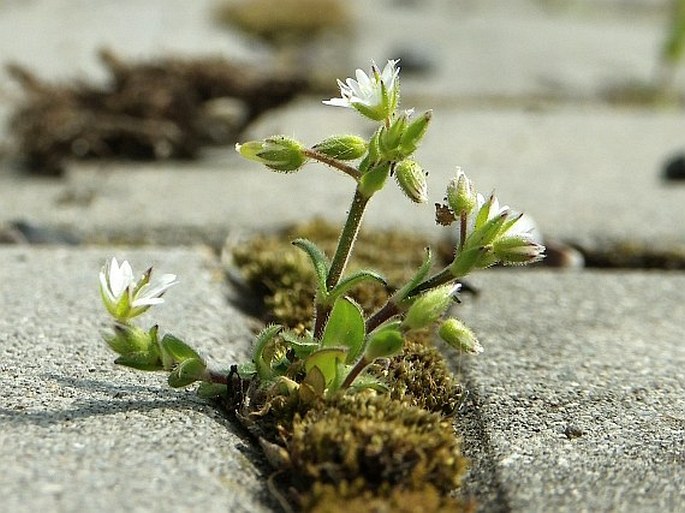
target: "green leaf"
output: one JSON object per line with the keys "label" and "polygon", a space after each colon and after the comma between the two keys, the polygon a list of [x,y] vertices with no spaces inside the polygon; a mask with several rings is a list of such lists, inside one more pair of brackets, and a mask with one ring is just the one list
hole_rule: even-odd
{"label": "green leaf", "polygon": [[187,359],[182,362],[169,374],[168,383],[171,387],[176,388],[184,387],[193,383],[201,379],[206,367],[205,363],[198,359]]}
{"label": "green leaf", "polygon": [[175,362],[179,363],[189,359],[193,359],[202,360],[201,356],[183,341],[180,339],[170,334],[166,334],[161,341],[162,348],[170,354]]}
{"label": "green leaf", "polygon": [[147,371],[154,371],[163,370],[163,366],[158,354],[154,352],[142,351],[140,352],[133,352],[122,355],[115,360],[116,364],[133,368],[138,370]]}
{"label": "green leaf", "polygon": [[404,346],[404,338],[400,330],[399,323],[392,323],[377,330],[370,335],[365,350],[365,358],[372,361],[378,358],[386,358],[392,356],[401,352]]}
{"label": "green leaf", "polygon": [[361,307],[349,298],[345,297],[337,299],[332,310],[321,341],[321,347],[348,347],[347,362],[350,363],[356,359],[360,353],[363,347],[365,335],[365,324]]}
{"label": "green leaf", "polygon": [[306,403],[311,402],[314,398],[322,396],[326,387],[326,380],[322,372],[318,366],[313,366],[307,373],[300,387],[299,392],[300,398]]}
{"label": "green leaf", "polygon": [[390,389],[387,385],[378,378],[375,377],[368,374],[360,374],[354,381],[349,388],[355,391],[358,391],[366,389],[371,389],[381,393],[389,393]]}
{"label": "green leaf", "polygon": [[264,358],[264,352],[268,344],[278,335],[282,328],[280,325],[271,325],[264,328],[256,337],[256,343],[253,361],[254,361],[258,375],[263,380],[270,380],[273,376],[271,362],[267,362]]}
{"label": "green leaf", "polygon": [[311,354],[305,361],[305,371],[309,374],[315,366],[320,371],[324,378],[326,385],[330,384],[336,378],[338,365],[339,362],[344,361],[347,355],[347,349],[343,348],[323,348]]}
{"label": "green leaf", "polygon": [[304,359],[320,346],[313,338],[310,332],[306,331],[304,335],[299,335],[292,330],[289,330],[281,332],[281,336],[286,343],[292,348],[298,358]]}
{"label": "green leaf", "polygon": [[251,361],[247,362],[244,362],[237,365],[237,372],[240,378],[247,379],[252,377],[257,374],[257,369],[255,364]]}
{"label": "green leaf", "polygon": [[368,270],[360,270],[349,275],[341,280],[329,293],[328,297],[329,301],[333,301],[344,295],[352,288],[365,281],[376,281],[385,286],[387,286],[387,281],[381,274]]}
{"label": "green leaf", "polygon": [[315,271],[317,279],[317,287],[322,299],[327,298],[327,288],[326,283],[330,265],[330,263],[324,252],[310,240],[303,238],[299,238],[292,241],[292,244],[307,253],[311,261]]}
{"label": "green leaf", "polygon": [[407,297],[406,296],[426,278],[432,266],[432,254],[430,248],[426,247],[425,250],[425,257],[423,262],[409,282],[408,282],[398,291],[394,295],[398,304]]}
{"label": "green leaf", "polygon": [[197,390],[197,394],[201,397],[206,399],[210,399],[218,397],[226,396],[228,392],[228,388],[225,384],[205,382],[203,380],[200,384]]}

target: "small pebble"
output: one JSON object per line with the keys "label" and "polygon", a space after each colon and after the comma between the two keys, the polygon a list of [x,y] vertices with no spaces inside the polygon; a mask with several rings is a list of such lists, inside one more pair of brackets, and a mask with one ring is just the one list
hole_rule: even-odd
{"label": "small pebble", "polygon": [[565,436],[569,439],[572,439],[580,437],[584,434],[583,430],[576,426],[572,424],[568,424],[565,428],[563,432]]}
{"label": "small pebble", "polygon": [[666,180],[685,180],[685,154],[680,154],[672,157],[668,160],[664,166],[663,171],[663,175]]}

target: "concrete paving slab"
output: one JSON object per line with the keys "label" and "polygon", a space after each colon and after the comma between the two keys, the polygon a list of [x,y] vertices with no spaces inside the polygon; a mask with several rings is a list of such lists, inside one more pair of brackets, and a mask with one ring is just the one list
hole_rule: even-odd
{"label": "concrete paving slab", "polygon": [[[429,203],[420,207],[407,201],[392,183],[369,206],[367,221],[374,226],[399,226],[440,236],[447,231],[434,225],[433,203],[443,200],[444,188],[460,164],[484,194],[494,189],[503,202],[533,215],[545,235],[591,249],[616,241],[630,241],[663,248],[685,245],[685,187],[661,180],[662,165],[672,154],[685,151],[682,116],[676,112],[595,108],[577,109],[565,108],[534,112],[511,109],[494,111],[446,109],[435,111],[434,122],[417,156],[429,173]],[[11,172],[0,173],[0,224],[19,219],[40,225],[65,228],[90,241],[182,243],[204,240],[220,244],[227,232],[271,229],[318,215],[339,222],[347,210],[354,186],[350,178],[312,164],[296,174],[273,173],[238,156],[231,148],[213,152],[200,162],[140,164],[122,163],[73,164],[64,180],[32,178]],[[349,111],[324,106],[309,97],[257,124],[246,137],[262,137],[284,132],[310,145],[333,133],[367,133],[369,125]]]}
{"label": "concrete paving slab", "polygon": [[99,332],[109,325],[98,298],[97,273],[103,262],[112,255],[132,260],[135,270],[154,263],[159,271],[177,273],[182,284],[167,292],[168,301],[153,313],[163,329],[185,338],[196,347],[215,356],[220,362],[229,364],[246,358],[251,336],[242,317],[226,305],[217,268],[203,249],[80,249],[6,248],[0,249],[0,427],[0,491],[4,511],[22,512],[57,511],[143,512],[162,509],[172,512],[264,512],[273,510],[264,484],[268,473],[254,448],[223,416],[191,392],[168,389],[163,374],[138,372],[114,366],[114,356],[100,339]]}
{"label": "concrete paving slab", "polygon": [[685,349],[682,343],[685,296],[685,275],[673,273],[588,272],[570,273],[504,271],[478,274],[472,281],[483,290],[478,300],[467,298],[456,310],[479,335],[486,351],[474,359],[452,359],[465,376],[471,396],[458,417],[458,429],[465,433],[465,452],[474,460],[467,491],[478,497],[483,512],[680,512],[685,510]]}

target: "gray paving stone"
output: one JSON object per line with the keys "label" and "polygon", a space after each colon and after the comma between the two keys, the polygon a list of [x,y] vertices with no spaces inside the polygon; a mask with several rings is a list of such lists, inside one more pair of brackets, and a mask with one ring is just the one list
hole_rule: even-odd
{"label": "gray paving stone", "polygon": [[272,511],[264,483],[268,472],[255,451],[228,420],[189,391],[169,390],[162,374],[148,374],[117,367],[113,363],[114,356],[98,336],[109,323],[99,303],[96,277],[102,262],[112,255],[130,259],[141,273],[145,265],[155,264],[161,272],[176,272],[183,283],[167,293],[168,301],[154,312],[154,321],[226,364],[245,359],[251,338],[243,318],[226,304],[216,268],[205,251],[110,248],[72,250],[31,248],[1,248],[0,253],[0,436],[0,487],[4,511],[31,512],[46,510],[57,512],[91,511],[136,512],[159,510],[178,512]]}
{"label": "gray paving stone", "polygon": [[685,296],[685,275],[673,273],[586,272],[578,273],[528,272],[492,272],[474,276],[474,283],[482,288],[482,295],[476,300],[467,297],[457,311],[477,333],[486,351],[474,359],[452,359],[465,376],[471,396],[458,417],[458,429],[465,433],[465,452],[474,459],[467,492],[477,496],[483,512],[679,512],[685,510],[685,349],[682,342]]}
{"label": "gray paving stone", "polygon": [[[494,189],[501,201],[533,215],[545,235],[591,248],[615,241],[633,241],[660,248],[684,247],[685,189],[678,184],[661,180],[661,167],[668,157],[685,149],[680,113],[597,108],[575,109],[566,108],[537,112],[515,110],[493,111],[444,109],[435,111],[435,120],[417,157],[429,172],[429,204],[418,206],[409,203],[392,183],[369,206],[367,222],[378,227],[399,225],[439,237],[447,231],[434,225],[432,204],[442,200],[445,186],[460,164],[484,194]],[[314,164],[293,175],[274,174],[257,165],[243,160],[230,148],[193,163],[120,164],[73,164],[65,180],[34,179],[12,173],[0,173],[0,223],[20,219],[39,225],[67,228],[90,241],[111,241],[183,243],[208,239],[218,244],[228,232],[271,229],[318,215],[338,222],[344,217],[354,186],[349,178]],[[370,126],[349,111],[322,106],[314,99],[303,100],[256,125],[247,137],[260,137],[284,132],[312,144],[331,134],[348,132],[364,134]]]}

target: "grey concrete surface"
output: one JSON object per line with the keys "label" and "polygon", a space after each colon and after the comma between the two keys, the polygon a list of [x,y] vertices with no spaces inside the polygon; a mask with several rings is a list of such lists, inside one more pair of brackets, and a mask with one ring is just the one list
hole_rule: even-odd
{"label": "grey concrete surface", "polygon": [[[399,225],[439,237],[448,231],[434,225],[433,203],[441,201],[457,165],[462,166],[484,194],[494,190],[502,202],[532,215],[545,235],[593,249],[611,241],[635,241],[655,247],[683,247],[685,243],[685,187],[661,179],[662,164],[674,154],[685,151],[682,114],[673,112],[619,111],[603,108],[580,109],[563,109],[541,112],[436,110],[434,123],[417,155],[429,174],[429,203],[419,206],[411,204],[392,182],[371,202],[366,220],[375,227]],[[37,225],[67,229],[92,242],[111,241],[181,243],[204,240],[219,243],[228,232],[271,229],[318,215],[336,221],[342,221],[355,187],[350,178],[313,163],[295,174],[272,173],[257,164],[242,160],[232,149],[214,151],[200,162],[140,164],[122,163],[73,164],[64,180],[37,179],[10,172],[0,174],[0,224],[20,219]],[[310,97],[256,125],[248,136],[259,137],[287,132],[310,145],[335,132],[363,133],[370,126],[352,112],[319,105],[317,100]]]}
{"label": "grey concrete surface", "polygon": [[[273,174],[225,149],[208,151],[195,163],[74,163],[62,179],[33,178],[0,161],[0,232],[14,220],[63,231],[91,244],[158,243],[175,246],[165,249],[102,246],[85,248],[0,247],[0,460],[0,500],[7,511],[172,511],[270,511],[274,506],[266,490],[267,470],[256,451],[225,418],[189,392],[169,390],[163,376],[119,369],[98,334],[108,323],[97,294],[97,271],[111,254],[132,259],[138,269],[152,261],[161,272],[176,272],[183,283],[167,293],[168,302],[146,317],[227,363],[245,359],[251,338],[246,320],[227,304],[215,260],[204,249],[175,247],[204,241],[219,246],[228,234],[272,229],[317,215],[341,221],[354,187],[348,178],[312,164],[296,175]],[[323,63],[334,76],[348,76],[356,66],[399,56],[425,66],[424,72],[403,75],[404,107],[435,108],[433,126],[417,156],[429,172],[430,205],[412,206],[391,183],[371,205],[366,221],[377,227],[398,225],[439,236],[446,232],[434,226],[432,208],[457,165],[463,166],[483,193],[495,189],[502,202],[532,214],[546,236],[593,248],[609,241],[631,241],[662,248],[685,246],[685,188],[661,181],[661,166],[670,155],[685,151],[682,111],[611,107],[602,102],[606,88],[653,80],[665,21],[666,0],[459,0],[351,2],[357,21],[353,44],[339,57]],[[482,512],[676,512],[685,510],[685,437],[682,327],[685,281],[683,273],[569,273],[497,271],[473,278],[483,292],[477,300],[467,297],[458,310],[479,335],[487,351],[476,359],[453,359],[471,393],[457,420],[474,467],[465,492],[478,498]],[[19,60],[49,79],[103,78],[95,51],[105,45],[127,57],[218,52],[270,66],[274,61],[263,45],[212,25],[210,1],[93,2],[0,0],[0,61]],[[369,126],[355,114],[319,104],[323,96],[302,98],[253,125],[248,138],[284,133],[310,144],[337,132],[368,134]],[[20,95],[3,74],[0,80],[0,124]],[[685,79],[681,65],[675,83],[682,89]]]}
{"label": "grey concrete surface", "polygon": [[227,306],[215,266],[205,251],[188,249],[166,250],[115,248],[68,250],[69,249],[0,248],[0,460],[0,497],[3,511],[34,513],[42,510],[63,513],[80,511],[131,512],[157,511],[182,512],[256,512],[273,510],[265,484],[268,472],[255,449],[224,416],[189,391],[169,389],[163,374],[138,372],[113,365],[114,355],[99,337],[109,324],[99,300],[97,276],[101,264],[111,255],[132,260],[135,271],[155,263],[159,272],[176,272],[182,283],[167,293],[167,302],[140,319],[143,327],[158,321],[162,330],[173,333],[227,365],[246,358],[251,336],[243,318]]}
{"label": "grey concrete surface", "polygon": [[476,358],[451,359],[464,376],[471,396],[456,419],[465,439],[465,451],[474,461],[467,492],[476,496],[483,512],[682,512],[685,508],[685,347],[682,340],[685,311],[685,276],[680,273],[591,272],[571,273],[505,271],[482,274],[472,279],[483,291],[477,300],[467,297],[455,311],[477,333],[486,351]]}

